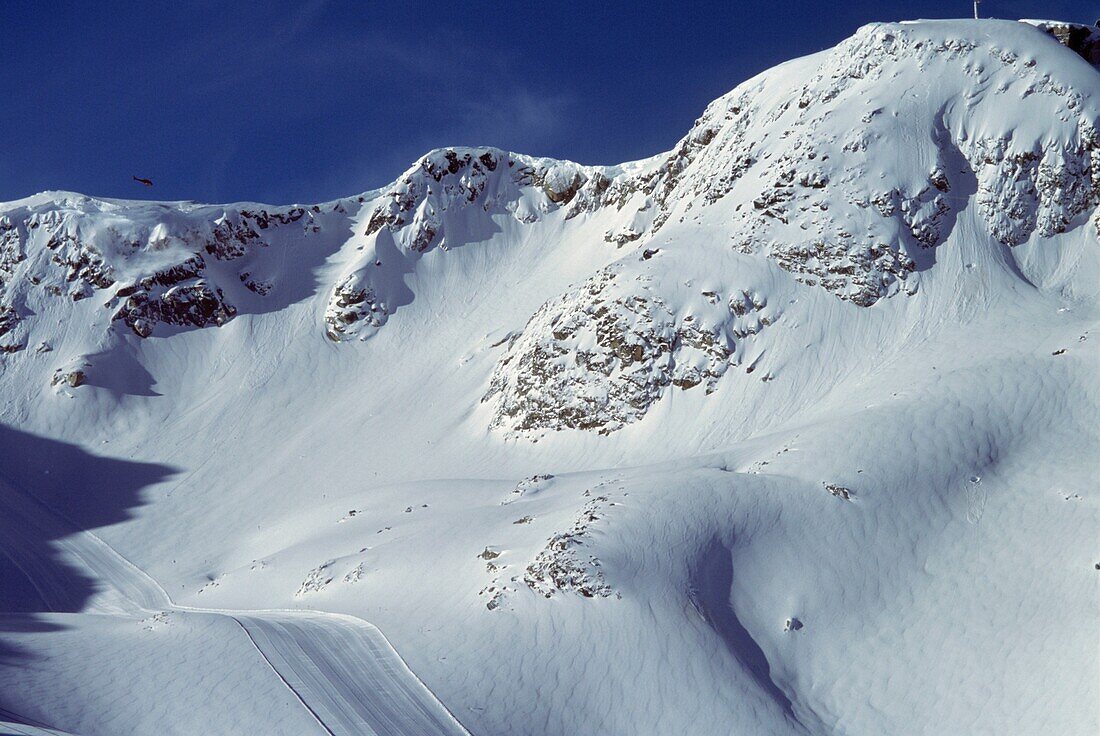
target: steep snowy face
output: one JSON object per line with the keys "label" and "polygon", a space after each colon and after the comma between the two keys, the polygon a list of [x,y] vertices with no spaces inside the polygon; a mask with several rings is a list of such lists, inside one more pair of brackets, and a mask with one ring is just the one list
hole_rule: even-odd
{"label": "steep snowy face", "polygon": [[365,337],[384,324],[405,297],[403,274],[413,270],[421,255],[436,248],[444,251],[475,239],[491,236],[502,218],[528,225],[566,207],[589,181],[605,179],[598,169],[566,162],[522,156],[491,148],[439,149],[428,154],[368,205],[361,252],[349,262],[332,292],[324,317],[327,336],[335,342],[356,336]]}
{"label": "steep snowy face", "polygon": [[[606,239],[621,245],[637,241],[645,266],[636,253],[551,301],[535,315],[498,364],[485,400],[495,403],[493,427],[515,430],[577,428],[617,429],[640,418],[667,390],[704,385],[712,393],[729,366],[739,364],[747,341],[771,343],[757,334],[779,317],[759,311],[769,294],[751,296],[730,272],[722,286],[687,294],[673,274],[689,281],[716,276],[704,259],[648,260],[650,253],[675,254],[696,238],[774,263],[803,285],[822,288],[856,307],[869,307],[894,294],[914,295],[937,259],[936,251],[958,231],[992,254],[1029,243],[1032,249],[1058,249],[1045,240],[1074,228],[1086,228],[1095,241],[1100,190],[1100,111],[1095,70],[1030,27],[1019,23],[934,23],[869,25],[834,50],[791,63],[751,80],[711,105],[672,154],[643,172],[616,178],[602,195],[601,204],[630,214]],[[1032,264],[1008,255],[1014,266],[1037,284],[1047,280],[1059,257]],[[673,228],[677,242],[653,247]]]}
{"label": "steep snowy face", "polygon": [[974,203],[986,230],[998,242],[1012,246],[1065,231],[1095,209],[1100,192],[1097,86],[1095,74],[1082,61],[1044,41],[1033,28],[1017,23],[926,22],[869,25],[833,50],[768,71],[712,104],[673,154],[659,168],[624,182],[622,187],[644,193],[655,211],[646,232],[654,232],[671,219],[719,217],[737,249],[766,255],[805,284],[820,286],[863,307],[899,290],[914,272],[926,269],[934,262],[933,250],[950,236],[960,212]]}

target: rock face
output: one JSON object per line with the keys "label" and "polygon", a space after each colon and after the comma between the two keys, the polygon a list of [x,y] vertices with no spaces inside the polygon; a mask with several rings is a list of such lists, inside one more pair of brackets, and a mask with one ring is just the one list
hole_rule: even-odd
{"label": "rock face", "polygon": [[492,427],[516,431],[554,429],[594,429],[608,433],[640,418],[671,387],[686,390],[698,386],[711,393],[727,369],[734,345],[731,332],[732,318],[716,325],[677,310],[655,290],[653,276],[620,263],[601,271],[581,285],[542,306],[498,362],[484,400],[496,405]]}
{"label": "rock face", "polygon": [[1003,244],[1013,246],[1023,243],[1034,234],[1045,237],[1065,231],[1077,216],[1093,208],[1097,200],[1094,160],[1100,147],[1096,129],[1090,125],[1082,130],[1082,139],[1074,148],[1041,152],[1033,151],[1009,151],[1009,140],[1001,139],[983,142],[970,153],[979,178],[977,204],[989,222],[991,233]]}
{"label": "rock face", "polygon": [[141,338],[149,337],[158,323],[184,327],[206,327],[223,325],[236,315],[236,309],[226,302],[220,289],[201,279],[190,283],[170,285],[167,289],[151,292],[145,289],[131,293],[113,319],[122,320]]}
{"label": "rock face", "polygon": [[75,388],[85,384],[87,380],[86,368],[91,367],[80,359],[70,361],[65,365],[55,370],[50,382],[52,386]]}
{"label": "rock face", "polygon": [[1033,20],[1025,20],[1021,22],[1032,24],[1047,33],[1082,57],[1091,64],[1096,65],[1100,64],[1100,31],[1097,26],[1090,26],[1074,23]]}
{"label": "rock face", "polygon": [[18,314],[13,306],[0,304],[0,352],[9,353],[13,353],[22,349],[26,346],[13,334],[20,321]]}
{"label": "rock face", "polygon": [[607,495],[600,495],[587,502],[571,527],[567,530],[554,534],[527,567],[523,579],[530,589],[548,598],[560,592],[571,592],[586,598],[608,598],[616,593],[606,581],[600,561],[593,554],[586,554],[590,527],[602,517],[609,501]]}
{"label": "rock face", "polygon": [[668,392],[695,390],[707,395],[717,390],[730,367],[740,362],[739,348],[779,322],[783,310],[768,305],[767,297],[755,288],[731,286],[711,290],[695,286],[693,279],[673,283],[660,275],[669,266],[644,257],[624,259],[599,272],[581,285],[542,305],[520,333],[512,338],[497,363],[482,401],[492,407],[491,427],[511,434],[569,429],[612,432],[639,420]]}
{"label": "rock face", "polygon": [[11,279],[14,274],[15,268],[25,257],[20,230],[9,215],[0,216],[0,287],[7,280]]}
{"label": "rock face", "polygon": [[379,301],[372,288],[368,287],[357,288],[357,279],[349,274],[334,289],[325,312],[326,334],[332,341],[337,342],[346,337],[359,331],[365,325],[375,329],[384,324],[389,313],[384,302]]}
{"label": "rock face", "polygon": [[15,308],[9,305],[0,305],[0,337],[6,335],[17,325],[19,320]]}

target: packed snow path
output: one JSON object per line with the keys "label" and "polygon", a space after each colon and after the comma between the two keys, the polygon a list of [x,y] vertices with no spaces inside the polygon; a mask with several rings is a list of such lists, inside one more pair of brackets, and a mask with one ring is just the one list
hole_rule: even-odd
{"label": "packed snow path", "polygon": [[73,736],[71,734],[34,723],[27,722],[28,719],[0,708],[0,736]]}
{"label": "packed snow path", "polygon": [[0,481],[0,500],[5,513],[0,514],[0,550],[24,572],[49,609],[63,611],[81,607],[81,601],[72,601],[72,586],[57,577],[56,567],[24,551],[35,548],[28,542],[52,538],[67,562],[98,582],[104,588],[93,600],[89,609],[108,614],[140,616],[167,610],[183,613],[224,615],[235,619],[278,677],[288,686],[318,722],[318,733],[336,736],[427,736],[468,733],[408,667],[379,629],[367,622],[349,616],[311,611],[237,611],[177,606],[159,584],[91,532],[75,529],[73,525],[21,490]]}

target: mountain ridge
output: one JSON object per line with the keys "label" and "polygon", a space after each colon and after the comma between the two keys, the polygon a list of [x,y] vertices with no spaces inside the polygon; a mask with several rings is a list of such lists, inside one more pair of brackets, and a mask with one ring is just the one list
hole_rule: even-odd
{"label": "mountain ridge", "polygon": [[[605,294],[619,310],[581,330],[596,334],[597,353],[546,335],[529,336],[515,364],[544,376],[567,355],[589,366],[576,384],[584,410],[567,420],[545,415],[546,405],[519,397],[534,376],[510,376],[500,365],[485,398],[504,401],[490,425],[518,427],[619,427],[640,413],[610,404],[650,406],[674,383],[688,389],[705,378],[710,393],[738,342],[768,326],[776,315],[748,325],[732,304],[751,284],[696,294],[691,307],[667,307],[665,294],[652,303],[668,317],[648,316],[636,325],[626,306],[636,298],[630,283],[654,279],[652,255],[669,256],[661,234],[668,223],[723,229],[733,248],[776,264],[796,280],[867,308],[890,296],[915,294],[962,215],[1010,250],[993,255],[1031,284],[1047,282],[1065,260],[1095,255],[1064,253],[1034,273],[1015,256],[1023,243],[1083,227],[1100,228],[1100,102],[1085,91],[1097,72],[1037,27],[1008,21],[929,22],[867,25],[834,50],[793,61],[747,81],[711,104],[672,152],[613,167],[593,167],[484,147],[439,149],[425,155],[389,186],[319,205],[209,205],[99,200],[81,195],[41,195],[0,206],[0,276],[4,281],[2,350],[9,356],[53,342],[30,334],[39,292],[57,301],[107,298],[92,317],[107,333],[130,332],[139,337],[228,324],[240,313],[277,311],[317,290],[329,294],[319,326],[334,343],[370,337],[418,295],[407,283],[426,254],[502,237],[537,240],[571,228],[577,239],[602,240],[604,250],[584,255],[597,274],[643,269]],[[680,327],[676,312],[709,310],[701,300],[725,302],[729,309],[699,326]],[[886,79],[917,92],[877,105]],[[714,351],[710,368],[695,363],[684,339]],[[63,384],[81,380],[85,369],[62,365],[50,379]],[[301,266],[330,272],[325,284],[309,284]],[[592,311],[575,297],[564,305],[561,317]],[[1028,121],[1062,118],[1054,136]],[[915,148],[908,159],[897,159],[894,148],[899,137]],[[1011,96],[1021,110],[1005,118],[1003,101]],[[106,334],[86,354],[122,337]],[[933,75],[942,80],[934,88],[921,85]],[[650,335],[653,319],[667,319]]]}

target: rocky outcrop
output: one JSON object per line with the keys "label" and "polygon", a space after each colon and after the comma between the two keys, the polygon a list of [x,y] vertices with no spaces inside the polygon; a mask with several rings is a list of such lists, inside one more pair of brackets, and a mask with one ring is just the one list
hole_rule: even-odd
{"label": "rocky outcrop", "polygon": [[222,326],[236,315],[236,309],[225,301],[221,289],[204,279],[205,265],[202,256],[196,255],[183,262],[156,272],[133,284],[119,288],[114,296],[122,301],[112,319],[122,322],[141,338],[149,337],[159,323],[183,327],[197,327]]}
{"label": "rocky outcrop", "polygon": [[1032,20],[1024,20],[1024,22],[1035,26],[1075,52],[1091,64],[1100,66],[1100,31],[1098,27],[1075,23]]}
{"label": "rocky outcrop", "polygon": [[18,227],[10,216],[0,216],[0,287],[14,275],[15,267],[25,259],[22,238]]}
{"label": "rocky outcrop", "polygon": [[158,323],[187,327],[199,328],[224,325],[236,315],[236,309],[225,301],[221,290],[205,281],[201,280],[196,282],[174,286],[155,296],[143,291],[129,296],[114,318],[122,321],[142,338],[149,337]]}
{"label": "rocky outcrop", "polygon": [[87,375],[84,368],[90,367],[86,364],[78,361],[72,361],[68,366],[56,369],[51,379],[51,386],[60,387],[76,388],[87,383]]}
{"label": "rocky outcrop", "polygon": [[14,307],[10,305],[0,305],[0,337],[3,337],[13,330],[20,320]]}
{"label": "rocky outcrop", "polygon": [[329,584],[333,582],[334,576],[332,568],[336,560],[328,560],[310,571],[293,596],[299,598],[315,593],[323,591]]}
{"label": "rocky outcrop", "polygon": [[[678,314],[651,284],[651,278],[618,265],[604,269],[578,287],[541,306],[498,362],[483,400],[495,406],[491,428],[513,431],[577,429],[611,432],[640,419],[667,390],[700,388],[707,393],[713,392],[727,370],[734,346],[733,333],[754,334],[763,324],[751,318],[740,301],[733,300],[723,322],[712,324],[692,314]],[[703,297],[719,300],[717,293],[707,292]]]}
{"label": "rocky outcrop", "polygon": [[16,310],[13,306],[0,304],[0,352],[7,353],[12,353],[20,351],[25,347],[25,344],[13,334],[20,322],[19,316]]}
{"label": "rocky outcrop", "polygon": [[353,274],[344,278],[335,288],[324,315],[327,336],[334,342],[338,342],[354,334],[363,327],[377,328],[384,324],[389,314],[385,302],[379,299],[372,288],[359,286],[359,279]]}
{"label": "rocky outcrop", "polygon": [[242,214],[235,217],[227,214],[217,220],[204,247],[206,253],[212,255],[219,260],[232,260],[242,257],[251,249],[258,246],[265,245],[264,241],[251,225],[250,218]]}
{"label": "rocky outcrop", "polygon": [[238,278],[245,287],[254,293],[260,296],[266,296],[274,286],[272,282],[256,278],[248,271],[243,271],[238,274]]}
{"label": "rocky outcrop", "polygon": [[108,288],[114,284],[113,269],[105,261],[102,253],[94,244],[81,240],[69,229],[65,227],[65,222],[59,218],[44,218],[41,222],[33,217],[28,223],[27,227],[32,230],[40,226],[48,237],[44,247],[52,252],[51,257],[52,262],[64,270],[64,281],[69,284],[68,295],[74,301],[78,301],[91,295],[95,290]]}
{"label": "rocky outcrop", "polygon": [[1027,241],[1033,234],[1046,237],[1066,231],[1075,219],[1094,208],[1100,200],[1100,134],[1097,121],[1080,118],[1078,140],[1057,142],[1043,149],[1035,148],[1020,149],[1010,138],[981,139],[966,147],[965,151],[978,179],[976,201],[994,237],[1004,245],[1015,246]]}
{"label": "rocky outcrop", "polygon": [[613,588],[607,583],[601,563],[595,556],[587,552],[590,527],[604,515],[604,508],[610,503],[606,494],[589,499],[569,529],[554,534],[526,568],[523,580],[530,589],[548,598],[560,592],[571,592],[586,598],[606,598],[615,595]]}
{"label": "rocky outcrop", "polygon": [[[375,207],[369,218],[365,234],[372,235],[385,227],[392,233],[404,233],[403,244],[413,252],[422,253],[431,247],[442,230],[444,213],[463,209],[477,202],[491,181],[518,184],[523,178],[521,172],[516,170],[516,162],[503,152],[493,149],[465,150],[445,149],[426,154],[385,196],[385,201]],[[481,204],[489,210],[493,202],[487,201]],[[499,176],[493,173],[502,168]]]}

